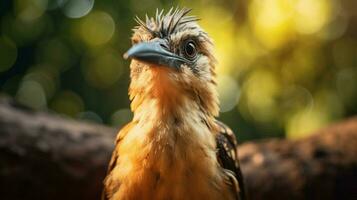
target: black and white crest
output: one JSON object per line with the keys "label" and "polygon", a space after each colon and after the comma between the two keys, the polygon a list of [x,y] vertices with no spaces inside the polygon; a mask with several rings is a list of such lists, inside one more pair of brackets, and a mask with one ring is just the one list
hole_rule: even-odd
{"label": "black and white crest", "polygon": [[146,14],[146,18],[145,22],[138,17],[136,16],[135,21],[139,24],[138,28],[142,27],[155,36],[163,38],[175,32],[177,28],[178,27],[189,23],[190,22],[194,22],[199,20],[200,19],[195,16],[189,16],[187,15],[192,9],[183,8],[183,9],[176,8],[175,11],[172,7],[166,14],[164,14],[164,10],[158,11],[158,9],[157,8],[155,18],[149,18]]}

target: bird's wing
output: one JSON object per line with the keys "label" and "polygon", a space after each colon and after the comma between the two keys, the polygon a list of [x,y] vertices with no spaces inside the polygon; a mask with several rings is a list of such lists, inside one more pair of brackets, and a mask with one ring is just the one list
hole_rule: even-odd
{"label": "bird's wing", "polygon": [[107,171],[107,175],[104,181],[104,188],[102,192],[101,200],[108,200],[108,193],[111,197],[113,190],[117,189],[120,185],[120,183],[115,183],[113,182],[111,172],[116,165],[117,161],[117,160],[119,156],[118,152],[116,148],[120,142],[134,125],[132,121],[131,123],[129,123],[122,128],[117,135],[117,137],[115,143],[116,146],[114,150],[113,151],[110,162],[109,163]]}
{"label": "bird's wing", "polygon": [[237,147],[237,141],[235,136],[231,129],[227,126],[221,122],[217,120],[216,123],[218,127],[218,134],[216,135],[217,153],[217,159],[222,168],[224,168],[224,172],[227,174],[229,184],[233,187],[237,195],[237,200],[241,200],[245,199],[245,193],[244,188],[243,177],[241,172],[238,158]]}

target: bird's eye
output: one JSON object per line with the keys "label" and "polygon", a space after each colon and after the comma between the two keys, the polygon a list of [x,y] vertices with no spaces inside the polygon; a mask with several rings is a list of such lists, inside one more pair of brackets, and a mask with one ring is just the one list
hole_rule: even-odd
{"label": "bird's eye", "polygon": [[186,42],[184,48],[184,52],[187,58],[192,59],[194,59],[195,58],[197,54],[197,50],[195,42],[191,40],[190,40]]}

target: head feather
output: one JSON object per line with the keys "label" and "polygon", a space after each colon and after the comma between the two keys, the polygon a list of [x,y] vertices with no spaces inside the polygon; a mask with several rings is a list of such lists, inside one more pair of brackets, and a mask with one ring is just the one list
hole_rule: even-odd
{"label": "head feather", "polygon": [[150,18],[146,16],[146,20],[145,22],[138,17],[136,15],[135,20],[138,23],[139,27],[142,27],[149,32],[157,36],[164,37],[169,35],[175,32],[178,26],[188,24],[186,23],[194,22],[199,20],[200,19],[194,16],[188,16],[188,14],[192,9],[185,8],[181,9],[172,7],[165,15],[164,13],[164,9],[159,12],[158,8],[156,11],[155,18]]}

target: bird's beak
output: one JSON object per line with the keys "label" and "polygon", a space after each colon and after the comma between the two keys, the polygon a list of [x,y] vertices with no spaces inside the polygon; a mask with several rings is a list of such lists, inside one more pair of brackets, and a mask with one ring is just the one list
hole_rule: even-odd
{"label": "bird's beak", "polygon": [[149,63],[163,66],[172,67],[178,69],[181,65],[185,63],[189,64],[190,61],[171,52],[166,49],[164,44],[167,42],[161,39],[151,41],[147,42],[142,42],[131,47],[124,55],[125,60],[130,58]]}

